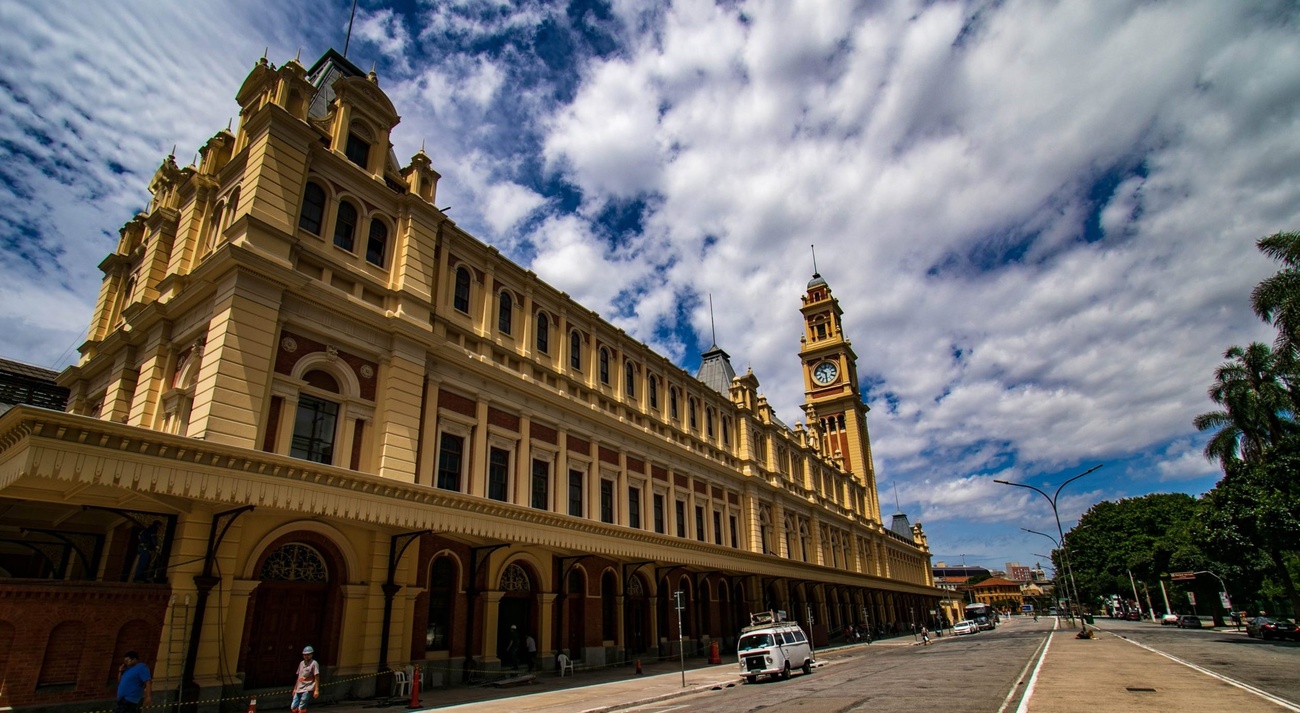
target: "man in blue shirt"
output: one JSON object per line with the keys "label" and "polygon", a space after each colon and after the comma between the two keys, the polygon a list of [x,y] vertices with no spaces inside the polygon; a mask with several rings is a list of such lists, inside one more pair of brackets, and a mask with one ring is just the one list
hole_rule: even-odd
{"label": "man in blue shirt", "polygon": [[119,683],[118,687],[116,713],[139,713],[142,707],[151,706],[151,675],[147,665],[140,661],[137,651],[129,651],[125,655],[123,664],[119,668]]}

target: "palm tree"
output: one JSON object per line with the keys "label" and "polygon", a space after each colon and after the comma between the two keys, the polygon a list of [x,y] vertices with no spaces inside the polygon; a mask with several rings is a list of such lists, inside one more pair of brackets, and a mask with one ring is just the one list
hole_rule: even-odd
{"label": "palm tree", "polygon": [[1251,295],[1253,309],[1260,318],[1279,329],[1276,344],[1279,351],[1294,353],[1300,349],[1300,232],[1280,232],[1256,241],[1258,249],[1269,257],[1282,263],[1282,268],[1274,275],[1264,280],[1256,286]]}
{"label": "palm tree", "polygon": [[1244,349],[1238,346],[1231,347],[1224,354],[1226,361],[1215,370],[1215,381],[1209,390],[1210,398],[1225,409],[1198,415],[1192,423],[1201,431],[1218,430],[1204,448],[1207,459],[1218,460],[1225,469],[1238,462],[1258,463],[1269,446],[1295,430],[1295,409],[1289,382],[1291,359],[1282,357],[1265,344],[1257,342]]}

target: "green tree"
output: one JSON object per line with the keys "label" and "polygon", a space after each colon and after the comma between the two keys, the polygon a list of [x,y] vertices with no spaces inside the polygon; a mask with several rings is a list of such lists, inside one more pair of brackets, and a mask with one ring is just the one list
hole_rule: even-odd
{"label": "green tree", "polygon": [[1157,582],[1170,571],[1207,569],[1212,563],[1191,539],[1188,528],[1196,513],[1197,503],[1192,496],[1181,493],[1166,493],[1097,503],[1082,516],[1076,526],[1066,533],[1065,538],[1081,601],[1091,603],[1113,594],[1132,596],[1129,571],[1139,586],[1158,587]]}
{"label": "green tree", "polygon": [[1262,281],[1256,286],[1251,295],[1253,309],[1261,319],[1277,328],[1278,332],[1276,346],[1280,351],[1295,353],[1300,350],[1300,232],[1280,232],[1257,241],[1257,248],[1266,255],[1282,263],[1281,269],[1274,275]]}
{"label": "green tree", "polygon": [[1288,360],[1280,358],[1268,345],[1256,342],[1244,349],[1238,346],[1231,347],[1224,354],[1226,361],[1216,369],[1214,382],[1208,392],[1211,399],[1224,409],[1199,415],[1192,421],[1199,431],[1216,431],[1205,447],[1206,458],[1219,461],[1225,470],[1240,462],[1259,462],[1268,447],[1294,431],[1292,394],[1289,385]]}

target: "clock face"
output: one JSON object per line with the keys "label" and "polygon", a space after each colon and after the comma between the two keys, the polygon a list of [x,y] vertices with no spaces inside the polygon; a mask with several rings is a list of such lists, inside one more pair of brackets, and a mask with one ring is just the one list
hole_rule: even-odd
{"label": "clock face", "polygon": [[815,367],[813,374],[814,379],[820,384],[825,385],[831,383],[836,379],[838,371],[834,363],[830,362],[824,362]]}

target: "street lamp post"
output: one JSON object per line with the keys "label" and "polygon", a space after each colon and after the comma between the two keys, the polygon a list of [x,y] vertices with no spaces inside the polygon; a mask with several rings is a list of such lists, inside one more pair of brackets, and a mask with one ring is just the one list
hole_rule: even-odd
{"label": "street lamp post", "polygon": [[[1057,500],[1062,489],[1070,483],[1099,469],[1103,465],[1099,464],[1063,482],[1056,490],[1054,495],[1050,496],[1042,490],[1034,486],[1030,485],[995,479],[995,483],[1030,489],[1042,495],[1050,504],[1057,524],[1060,537],[1060,545],[1067,570],[1071,583],[1075,583],[1067,549],[1065,545],[1063,529],[1060,521]],[[1075,590],[1075,600],[1080,608],[1080,617],[1081,635],[1087,636],[1086,624],[1082,617],[1082,603],[1078,601],[1077,584]]]}
{"label": "street lamp post", "polygon": [[[1067,597],[1071,599],[1076,605],[1080,605],[1077,587],[1077,583],[1075,582],[1071,571],[1068,575],[1068,580],[1065,587]],[[1063,551],[1063,559],[1065,558],[1064,549],[1059,541],[1048,534],[1021,527],[1020,530],[1044,537],[1053,543],[1057,549]],[[1072,627],[1074,619],[1072,609],[1067,606],[1067,617],[1070,619]],[[1052,559],[1049,555],[1048,560]],[[1079,615],[1082,616],[1082,610]]]}

